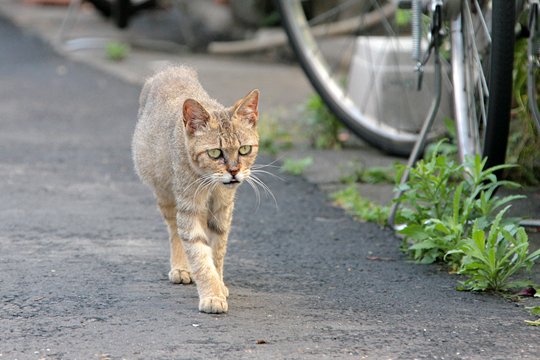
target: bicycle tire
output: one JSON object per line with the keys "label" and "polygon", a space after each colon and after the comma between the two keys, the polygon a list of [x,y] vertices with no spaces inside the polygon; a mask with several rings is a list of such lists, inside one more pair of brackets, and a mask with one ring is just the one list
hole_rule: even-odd
{"label": "bicycle tire", "polygon": [[[478,90],[482,85],[478,78],[483,75],[474,70],[474,48],[464,49],[464,62],[468,68],[464,69],[465,81],[463,90],[468,98],[466,104],[460,104],[460,90],[456,80],[454,90],[456,113],[456,121],[459,133],[460,121],[463,127],[462,134],[458,136],[461,161],[465,161],[465,157],[479,154],[487,159],[486,168],[505,163],[508,139],[512,90],[512,77],[515,35],[514,31],[515,23],[515,2],[504,0],[493,0],[491,4],[491,43],[489,56],[482,60],[482,68],[489,73],[485,76],[489,93],[489,97],[486,102],[486,115],[482,114],[479,108],[485,99],[480,98],[483,92]],[[478,37],[478,28],[470,32],[468,28],[473,24],[467,25],[466,14],[462,14],[461,21],[463,42],[471,44],[476,39],[467,39],[467,37]],[[466,112],[460,114],[458,109],[464,106],[468,107]],[[456,64],[460,59],[453,58],[451,63]],[[472,130],[465,134],[468,130]]]}
{"label": "bicycle tire", "polygon": [[514,60],[515,34],[515,5],[513,1],[501,0],[493,0],[492,10],[494,26],[492,30],[492,35],[493,41],[492,48],[490,80],[490,85],[492,93],[489,103],[487,128],[484,143],[483,156],[487,158],[486,168],[505,163],[509,132],[510,117],[512,98],[512,84],[513,80],[512,76]]}
{"label": "bicycle tire", "polygon": [[304,72],[315,90],[329,108],[352,132],[371,145],[388,153],[400,156],[407,156],[411,151],[418,137],[418,132],[414,133],[403,131],[379,122],[368,117],[357,109],[353,102],[339,89],[338,81],[333,79],[324,68],[324,60],[317,57],[321,52],[314,41],[314,37],[309,31],[305,31],[307,22],[306,16],[299,1],[277,0],[277,6],[282,18],[282,25],[287,33],[290,44]]}

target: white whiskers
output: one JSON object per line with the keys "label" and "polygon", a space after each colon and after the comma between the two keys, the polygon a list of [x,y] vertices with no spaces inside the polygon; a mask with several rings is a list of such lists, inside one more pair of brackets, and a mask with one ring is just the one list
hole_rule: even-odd
{"label": "white whiskers", "polygon": [[277,159],[268,164],[254,164],[251,168],[251,172],[257,174],[264,174],[269,175],[282,181],[284,181],[284,179],[277,175],[271,172],[261,169],[268,168],[274,168],[279,169],[280,167],[281,166],[273,165],[281,159]]}
{"label": "white whiskers", "polygon": [[260,169],[268,167],[276,168],[280,168],[280,166],[274,165],[277,162],[281,160],[281,158],[277,158],[277,159],[268,164],[255,164],[250,168],[253,169]]}
{"label": "white whiskers", "polygon": [[283,179],[276,175],[266,171],[252,168],[249,176],[245,179],[247,183],[251,186],[255,193],[257,200],[257,206],[260,206],[261,197],[259,187],[263,190],[267,198],[269,197],[272,198],[276,208],[279,208],[277,201],[273,193],[270,189],[259,177],[254,174],[257,173],[261,173],[270,175],[275,177],[283,181]]}
{"label": "white whiskers", "polygon": [[[244,172],[247,174],[243,180],[248,183],[253,190],[255,194],[257,202],[257,208],[260,207],[262,197],[261,192],[264,193],[265,197],[272,199],[276,208],[278,208],[277,199],[269,187],[258,175],[268,175],[283,181],[285,180],[277,175],[262,168],[280,168],[272,164],[276,161],[272,163],[263,165],[257,164],[252,166],[251,170]],[[196,198],[204,191],[211,193],[215,190],[217,186],[223,184],[223,180],[220,174],[204,174],[193,181],[183,189],[183,193],[187,195],[190,192],[194,192],[188,196]]]}

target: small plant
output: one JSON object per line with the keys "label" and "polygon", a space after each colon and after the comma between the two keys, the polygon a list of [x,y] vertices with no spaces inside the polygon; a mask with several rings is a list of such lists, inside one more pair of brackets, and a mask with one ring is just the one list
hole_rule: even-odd
{"label": "small plant", "polygon": [[[431,263],[437,261],[444,261],[455,271],[468,277],[462,284],[464,290],[483,291],[487,290],[504,291],[523,283],[512,280],[513,276],[524,270],[529,270],[533,264],[540,256],[540,249],[529,255],[528,248],[529,244],[526,232],[519,224],[518,220],[505,217],[511,202],[523,196],[497,197],[494,191],[501,186],[514,187],[519,185],[512,182],[498,180],[495,174],[499,170],[512,168],[508,164],[485,169],[486,159],[481,160],[479,156],[467,159],[463,165],[458,164],[444,152],[440,152],[436,146],[430,157],[418,162],[410,172],[409,181],[399,189],[404,191],[399,199],[405,206],[398,215],[398,220],[406,224],[400,232],[404,237],[403,249],[419,263]],[[402,176],[398,171],[397,180]]]}
{"label": "small plant", "polygon": [[[449,203],[453,197],[452,194],[452,187],[448,185],[457,178],[462,171],[462,166],[445,154],[437,154],[438,152],[434,151],[431,157],[418,161],[415,166],[411,169],[408,182],[402,185],[398,185],[397,189],[403,192],[399,200],[404,206],[400,214],[399,222],[422,225],[426,220],[434,218],[439,219],[445,215],[449,214],[451,207]],[[397,165],[396,182],[399,184],[402,175],[406,168],[404,165]]]}
{"label": "small plant", "polygon": [[[419,263],[426,264],[445,260],[454,271],[459,267],[461,259],[461,254],[454,254],[450,252],[455,249],[461,239],[465,230],[459,212],[459,207],[456,201],[454,209],[453,216],[447,217],[443,220],[435,218],[426,219],[423,223],[409,224],[399,232],[404,235],[403,250],[409,253],[410,256]],[[459,199],[460,194],[457,191],[453,199]]]}
{"label": "small plant", "polygon": [[304,173],[305,169],[313,164],[313,157],[307,157],[305,158],[296,160],[288,158],[284,159],[281,169],[282,171],[290,174],[299,176]]}
{"label": "small plant", "polygon": [[129,52],[129,46],[126,44],[121,42],[111,41],[106,44],[106,48],[105,49],[107,58],[110,60],[116,61],[120,61],[124,60],[127,56]]}
{"label": "small plant", "polygon": [[[531,315],[540,316],[540,306],[536,306],[534,307],[528,308],[531,314]],[[533,321],[525,320],[525,321],[528,325],[535,326],[540,326],[540,318],[538,319]]]}
{"label": "small plant", "polygon": [[394,166],[388,166],[386,167],[360,167],[355,170],[353,174],[346,176],[342,177],[341,180],[344,183],[360,183],[375,184],[386,183],[393,184],[395,176],[394,173]]}
{"label": "small plant", "polygon": [[363,221],[373,222],[382,225],[387,224],[389,213],[389,208],[387,207],[378,205],[373,202],[362,197],[355,186],[353,184],[342,190],[336,192],[331,195],[332,198],[335,202],[335,204],[343,208],[354,216]]}
{"label": "small plant", "polygon": [[[407,224],[400,232],[404,237],[403,249],[419,263],[431,263],[437,261],[445,261],[456,271],[461,264],[462,253],[452,252],[463,238],[469,237],[474,221],[480,229],[486,229],[494,218],[494,214],[502,207],[521,196],[509,196],[502,198],[494,195],[495,190],[502,186],[518,186],[511,182],[498,180],[494,173],[501,169],[510,168],[508,164],[485,169],[486,160],[481,160],[479,156],[467,159],[464,165],[457,164],[449,155],[435,151],[430,158],[419,161],[410,173],[409,181],[397,188],[404,191],[398,200],[404,205],[398,216],[397,222]],[[400,166],[397,176],[398,180],[406,167]]]}
{"label": "small plant", "polygon": [[315,148],[320,149],[334,149],[342,147],[342,142],[340,139],[340,135],[344,128],[342,124],[330,110],[326,106],[323,101],[318,95],[314,94],[308,100],[306,107],[308,131],[308,134],[311,145]]}
{"label": "small plant", "polygon": [[462,240],[455,250],[451,250],[447,254],[458,253],[463,255],[461,266],[458,272],[469,278],[462,283],[465,289],[476,291],[490,290],[495,291],[505,291],[512,287],[514,283],[509,279],[521,270],[530,270],[535,260],[540,257],[540,249],[528,255],[528,237],[523,227],[511,223],[506,225],[503,224],[503,217],[510,206],[500,211],[486,233],[475,220],[471,236]]}

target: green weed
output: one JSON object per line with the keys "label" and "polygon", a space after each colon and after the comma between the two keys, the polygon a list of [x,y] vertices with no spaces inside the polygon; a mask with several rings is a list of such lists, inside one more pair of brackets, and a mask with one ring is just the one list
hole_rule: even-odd
{"label": "green weed", "polygon": [[105,48],[106,56],[109,60],[116,61],[120,61],[124,60],[127,56],[129,52],[129,45],[126,44],[121,42],[113,41],[111,41],[107,43]]}
{"label": "green weed", "polygon": [[540,316],[540,306],[536,306],[528,308],[531,314],[533,315]]}
{"label": "green weed", "polygon": [[[531,314],[531,315],[540,316],[540,306],[536,306],[528,308]],[[525,321],[528,325],[535,326],[540,326],[540,318],[538,319],[533,321],[525,320]]]}
{"label": "green weed", "polygon": [[320,97],[316,93],[308,99],[306,106],[307,135],[312,146],[317,149],[336,149],[341,148],[342,144],[339,135],[344,129],[344,127],[334,114],[329,110]]}
{"label": "green weed", "polygon": [[[403,249],[418,263],[431,263],[437,261],[445,261],[453,270],[459,270],[462,266],[464,257],[470,255],[465,251],[455,251],[463,245],[462,241],[472,236],[473,224],[476,230],[486,230],[496,218],[496,213],[503,207],[523,196],[509,196],[501,198],[495,195],[495,190],[501,186],[514,187],[519,186],[513,182],[498,180],[495,174],[498,170],[510,168],[510,165],[503,165],[485,169],[486,160],[481,160],[479,156],[467,159],[466,164],[460,165],[452,157],[435,150],[431,157],[419,161],[411,171],[408,183],[397,187],[403,192],[399,199],[403,206],[398,215],[397,222],[407,224],[398,232],[404,236]],[[516,223],[516,219],[506,219],[498,222],[501,226]],[[406,167],[400,166],[396,178],[399,179]]]}
{"label": "green weed", "polygon": [[[465,276],[466,280],[462,282],[462,289],[476,291],[505,291],[524,283],[513,280],[513,276],[523,271],[528,271],[540,256],[540,249],[529,255],[529,240],[524,228],[519,226],[519,220],[506,217],[511,202],[524,197],[519,195],[500,197],[495,195],[496,189],[503,186],[510,187],[519,187],[515,182],[498,180],[495,173],[500,170],[514,168],[510,165],[502,165],[485,169],[486,159],[482,160],[479,156],[467,159],[462,166],[456,162],[453,156],[438,148],[444,143],[438,143],[429,157],[419,161],[411,170],[408,182],[397,189],[404,191],[398,200],[402,202],[403,207],[398,216],[398,221],[406,224],[400,232],[404,237],[403,248],[413,259],[420,263],[445,262],[455,271]],[[400,179],[405,167],[401,166],[395,179]]]}
{"label": "green weed", "polygon": [[382,225],[387,224],[389,213],[389,207],[381,206],[369,200],[362,197],[354,184],[353,184],[344,189],[331,194],[332,199],[335,201],[335,204],[343,208],[354,216],[363,221],[372,222]]}
{"label": "green weed", "polygon": [[313,157],[307,157],[305,158],[296,160],[288,158],[284,159],[281,169],[281,171],[294,175],[298,176],[303,174],[306,168],[313,164]]}
{"label": "green weed", "polygon": [[378,167],[365,167],[361,166],[355,169],[354,173],[346,176],[344,176],[340,179],[342,183],[358,183],[377,184],[384,183],[393,184],[395,176],[394,173],[394,166]]}
{"label": "green weed", "polygon": [[540,257],[540,249],[528,255],[528,237],[523,227],[519,227],[515,223],[503,224],[503,218],[510,205],[498,213],[488,231],[483,230],[478,220],[475,220],[471,235],[463,239],[454,250],[450,251],[446,254],[459,254],[463,255],[458,273],[469,277],[462,284],[464,289],[476,291],[481,290],[505,291],[514,286],[510,278],[521,270],[530,270],[535,260]]}

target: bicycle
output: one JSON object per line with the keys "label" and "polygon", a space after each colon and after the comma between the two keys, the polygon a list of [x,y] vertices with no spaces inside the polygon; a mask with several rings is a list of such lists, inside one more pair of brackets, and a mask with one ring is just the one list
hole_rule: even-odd
{"label": "bicycle", "polygon": [[[455,119],[459,153],[462,160],[467,156],[477,154],[488,158],[488,166],[500,165],[505,159],[511,102],[514,39],[517,7],[520,11],[527,5],[505,0],[434,0],[382,1],[378,0],[326,2],[291,0],[279,0],[278,4],[286,32],[301,65],[316,90],[334,113],[355,133],[372,145],[393,154],[409,155],[419,137],[419,131],[424,119],[415,107],[418,99],[423,100],[422,111],[427,112],[426,95],[416,96],[415,102],[407,102],[415,82],[421,82],[424,87],[430,86],[430,80],[437,77],[437,70],[430,70],[430,76],[422,76],[431,65],[423,57],[431,52],[441,52],[442,76],[441,84],[454,100],[449,116]],[[412,8],[413,30],[401,24],[405,8]],[[381,86],[389,87],[391,95],[375,100],[375,95],[381,93]],[[355,75],[361,74],[370,86],[359,87]],[[407,115],[413,118],[413,126],[406,126],[399,120]],[[384,73],[384,64],[380,66],[376,61],[388,64],[394,68],[390,75]],[[414,57],[403,56],[405,48],[413,48]],[[440,127],[432,131],[430,137],[435,138],[441,131]],[[422,36],[422,29],[429,26],[428,39]],[[438,105],[435,98],[430,105]],[[388,116],[398,115],[396,120]]]}
{"label": "bicycle", "polygon": [[[528,37],[528,91],[530,111],[540,134],[540,112],[538,108],[536,78],[540,68],[540,25],[538,21],[539,0],[409,0],[327,1],[325,9],[323,2],[296,0],[278,0],[278,6],[287,35],[301,65],[315,89],[328,106],[349,129],[370,144],[392,154],[409,155],[408,170],[414,165],[427,140],[437,138],[442,131],[436,127],[432,130],[443,97],[441,88],[446,84],[447,95],[452,96],[459,158],[463,163],[468,156],[480,155],[487,158],[486,168],[504,163],[508,141],[510,117],[515,30],[518,19],[528,14],[527,23],[523,26]],[[435,91],[428,109],[424,103],[422,110],[428,113],[424,120],[414,107],[418,105],[418,96],[413,105],[404,101],[417,82],[419,88],[426,83],[425,69],[433,66],[431,73]],[[399,121],[407,114],[415,114],[421,121],[407,128]],[[374,94],[379,94],[382,84],[394,92],[382,99],[374,99]],[[402,27],[399,22],[409,22],[402,9],[410,9],[412,27]],[[393,226],[399,202],[394,202],[389,222]],[[383,68],[386,61],[396,70],[388,76]],[[413,55],[404,60],[402,48],[410,48]],[[359,72],[368,85],[358,85]],[[409,178],[407,169],[400,180],[403,184]],[[538,226],[537,220],[522,224]],[[397,115],[397,119],[388,118],[388,114]],[[397,111],[391,108],[397,103]],[[338,55],[344,55],[331,62]],[[428,33],[427,40],[422,34]],[[432,62],[428,63],[431,54]]]}

